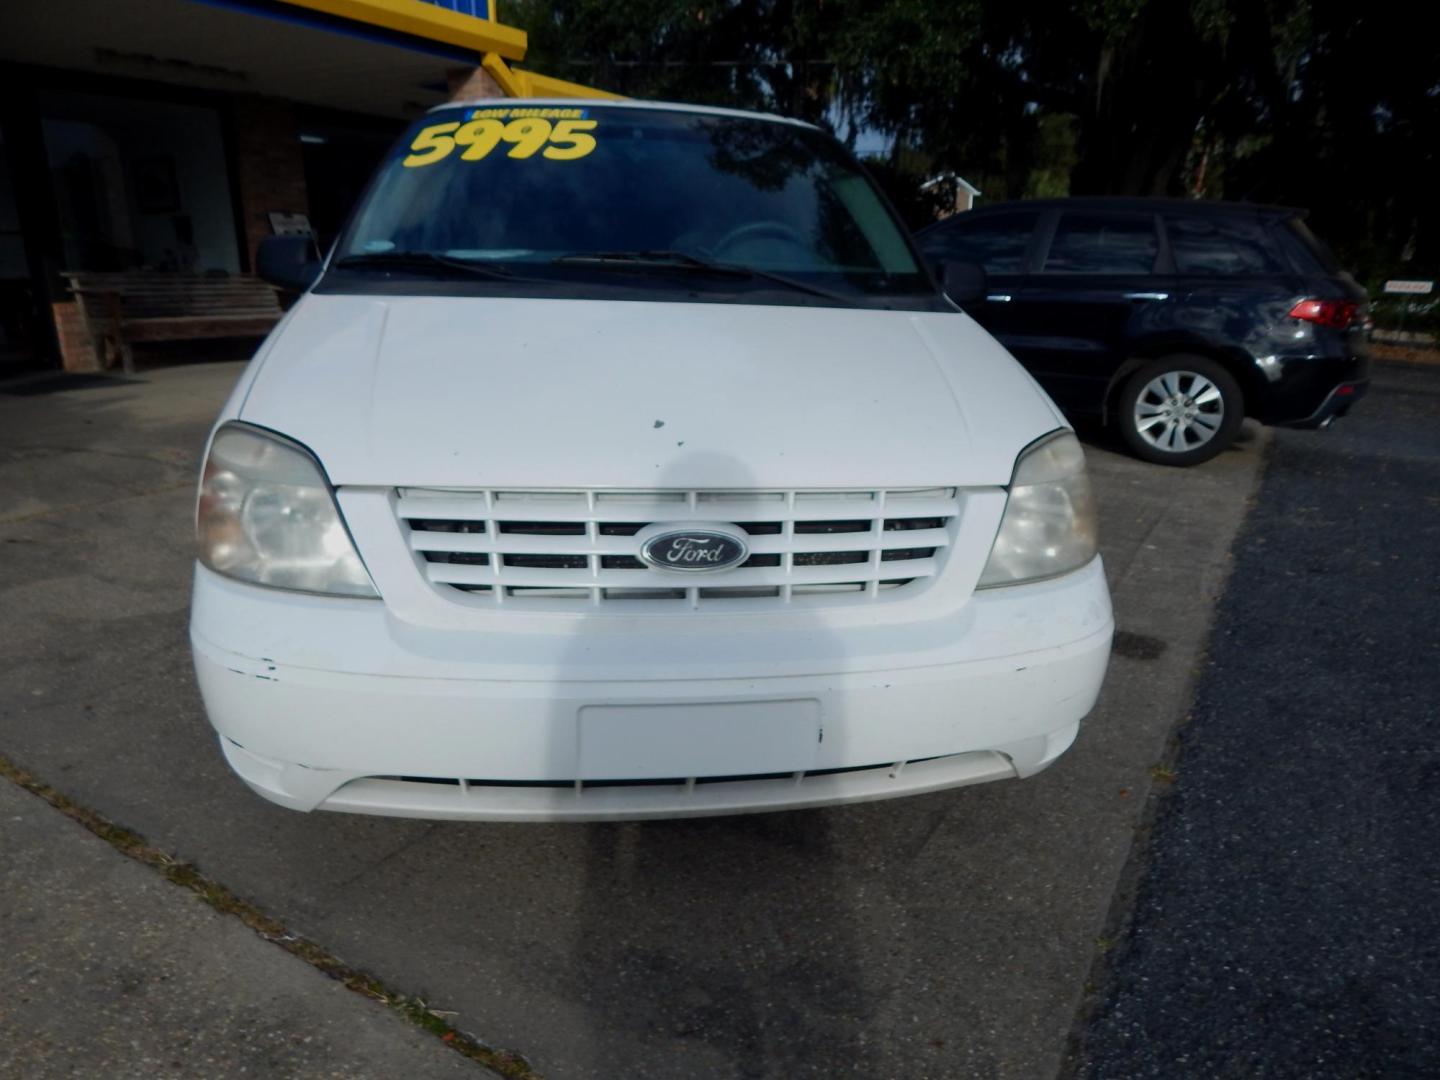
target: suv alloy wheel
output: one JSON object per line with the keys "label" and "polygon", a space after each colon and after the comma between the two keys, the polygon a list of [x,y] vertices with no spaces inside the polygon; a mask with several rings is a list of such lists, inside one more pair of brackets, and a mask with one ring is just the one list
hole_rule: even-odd
{"label": "suv alloy wheel", "polygon": [[1118,400],[1115,416],[1122,438],[1134,454],[1147,461],[1178,466],[1196,465],[1219,454],[1234,441],[1244,417],[1243,397],[1239,385],[1227,371],[1214,361],[1196,355],[1175,355],[1154,360],[1142,366],[1126,380]]}

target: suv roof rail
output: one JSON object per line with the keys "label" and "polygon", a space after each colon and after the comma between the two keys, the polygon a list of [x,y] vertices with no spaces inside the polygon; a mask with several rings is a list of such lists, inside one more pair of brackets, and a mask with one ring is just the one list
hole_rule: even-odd
{"label": "suv roof rail", "polygon": [[1236,201],[1146,196],[1077,196],[1073,197],[1008,200],[987,203],[975,207],[966,213],[988,213],[1004,209],[1011,210],[1019,207],[1041,210],[1047,209],[1146,210],[1154,212],[1207,213],[1244,212],[1280,217],[1306,217],[1307,211],[1301,208],[1277,205]]}

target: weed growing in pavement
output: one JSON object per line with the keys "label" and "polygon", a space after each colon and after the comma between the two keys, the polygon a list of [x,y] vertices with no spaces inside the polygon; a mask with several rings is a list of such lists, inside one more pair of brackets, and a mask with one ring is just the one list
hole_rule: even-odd
{"label": "weed growing in pavement", "polygon": [[318,944],[291,933],[282,923],[202,874],[195,866],[181,861],[148,843],[142,835],[109,821],[99,813],[80,805],[0,754],[0,775],[54,807],[126,856],[161,873],[173,883],[191,891],[217,911],[237,918],[255,933],[343,984],[349,989],[389,1007],[410,1022],[439,1037],[448,1046],[466,1058],[486,1066],[510,1080],[543,1080],[520,1055],[486,1046],[477,1039],[453,1027],[444,1017],[443,1011],[430,1008],[421,998],[393,991],[372,975],[349,966]]}

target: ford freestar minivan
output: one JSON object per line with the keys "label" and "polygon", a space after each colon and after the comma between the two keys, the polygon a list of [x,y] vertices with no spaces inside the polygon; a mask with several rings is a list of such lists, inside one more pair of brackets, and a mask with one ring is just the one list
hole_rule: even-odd
{"label": "ford freestar minivan", "polygon": [[[1010,356],[939,291],[886,201],[837,141],[807,124],[731,111],[639,103],[510,101],[441,107],[417,123],[388,158],[322,268],[304,240],[273,238],[261,252],[262,273],[305,291],[241,378],[210,439],[199,495],[192,643],[203,700],[229,763],[258,794],[290,808],[460,819],[630,819],[774,810],[884,798],[1036,773],[1063,753],[1098,696],[1113,625],[1082,451],[1058,410]],[[946,290],[963,301],[976,275],[946,267]]]}

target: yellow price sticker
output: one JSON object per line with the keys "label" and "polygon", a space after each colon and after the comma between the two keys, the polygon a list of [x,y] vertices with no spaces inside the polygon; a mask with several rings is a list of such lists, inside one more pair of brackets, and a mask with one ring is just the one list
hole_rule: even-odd
{"label": "yellow price sticker", "polygon": [[554,122],[542,116],[519,116],[509,120],[493,115],[484,115],[462,123],[455,121],[433,125],[422,129],[411,143],[411,152],[403,161],[403,165],[410,168],[430,165],[450,157],[457,147],[464,147],[459,159],[466,161],[483,160],[502,143],[508,144],[507,157],[527,160],[539,153],[542,158],[557,161],[568,161],[585,157],[595,150],[597,142],[593,134],[598,122],[594,120],[562,119]]}

